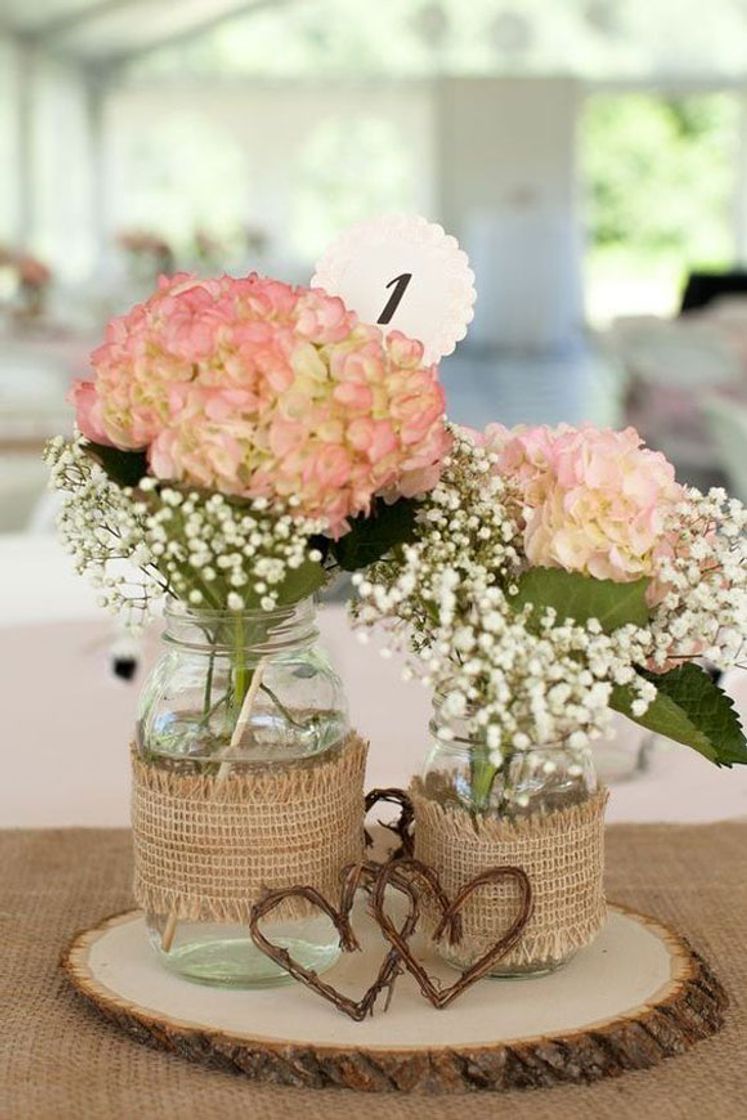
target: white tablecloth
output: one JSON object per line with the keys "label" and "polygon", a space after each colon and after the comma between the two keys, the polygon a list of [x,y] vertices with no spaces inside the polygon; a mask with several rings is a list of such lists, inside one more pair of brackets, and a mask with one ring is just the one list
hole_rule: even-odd
{"label": "white tablecloth", "polygon": [[[113,621],[96,607],[94,593],[71,570],[70,561],[52,538],[0,537],[0,706],[4,727],[0,795],[0,826],[36,827],[65,825],[114,826],[127,824],[129,790],[128,755],[139,682],[125,683],[111,674],[110,649],[115,630]],[[331,606],[320,610],[321,637],[345,683],[353,723],[371,743],[368,785],[402,785],[420,768],[427,749],[428,694],[420,685],[401,681],[399,659],[382,660],[371,646],[361,646],[350,631],[343,607]],[[614,821],[708,821],[747,816],[747,767],[721,771],[690,749],[660,739],[647,772],[614,788],[607,817]],[[747,682],[735,678],[729,688],[747,711]]]}

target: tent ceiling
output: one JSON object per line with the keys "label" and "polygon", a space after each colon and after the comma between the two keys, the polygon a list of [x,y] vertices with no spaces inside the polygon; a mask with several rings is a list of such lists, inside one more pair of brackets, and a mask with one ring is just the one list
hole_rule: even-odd
{"label": "tent ceiling", "polygon": [[26,0],[3,0],[0,9],[0,27],[31,40],[53,51],[67,54],[85,61],[135,55],[162,45],[177,43],[208,32],[228,18],[281,4],[285,0],[37,0],[33,5]]}
{"label": "tent ceiling", "polygon": [[726,76],[741,81],[747,73],[747,0],[670,0],[455,0],[326,0],[0,0],[0,29],[86,65],[104,65],[153,55],[160,73],[196,72],[263,74],[379,73],[389,76],[443,71],[459,73],[572,73],[588,77]]}

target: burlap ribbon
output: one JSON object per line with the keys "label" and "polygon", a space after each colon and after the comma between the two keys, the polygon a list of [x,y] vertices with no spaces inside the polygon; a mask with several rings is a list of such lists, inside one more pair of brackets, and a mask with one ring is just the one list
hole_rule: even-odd
{"label": "burlap ribbon", "polygon": [[[422,785],[416,778],[410,789],[415,811],[415,856],[435,869],[448,896],[453,898],[462,886],[480,872],[505,863],[525,869],[533,890],[533,914],[518,945],[501,961],[501,967],[532,966],[559,961],[592,941],[604,923],[606,911],[603,887],[604,853],[604,811],[609,793],[603,789],[576,805],[544,815],[536,815],[511,823],[490,818],[475,818],[461,809],[445,806],[425,796]],[[517,887],[509,882],[481,889],[467,903],[462,912],[462,938],[454,955],[466,962],[478,959],[514,919],[518,908]],[[440,914],[425,897],[423,905],[428,923],[434,925]]]}
{"label": "burlap ribbon", "polygon": [[[246,923],[251,907],[265,888],[275,889],[300,883],[312,885],[326,897],[337,897],[341,868],[363,858],[364,778],[367,745],[353,732],[339,748],[291,766],[266,766],[224,778],[181,775],[143,761],[133,752],[132,820],[134,847],[134,895],[141,908],[160,914],[175,914],[179,919]],[[308,909],[303,900],[290,900],[276,916],[284,918],[304,916]]]}

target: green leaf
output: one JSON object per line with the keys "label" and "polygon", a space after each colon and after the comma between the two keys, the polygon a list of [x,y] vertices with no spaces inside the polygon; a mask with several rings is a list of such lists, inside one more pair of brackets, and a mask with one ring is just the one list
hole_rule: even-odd
{"label": "green leaf", "polygon": [[657,696],[642,717],[633,716],[631,710],[634,693],[628,686],[614,688],[610,706],[647,729],[694,748],[717,765],[730,767],[734,764],[747,764],[747,740],[732,701],[700,666],[689,662],[665,674],[655,674],[639,669],[639,673],[657,688]]}
{"label": "green leaf", "polygon": [[[283,582],[276,588],[278,595],[278,607],[290,607],[313,594],[323,586],[328,576],[321,564],[311,561],[306,561],[298,568],[291,571]],[[242,595],[245,609],[261,611],[261,604],[264,594],[257,592],[250,588],[243,588]],[[225,602],[217,601],[213,604],[216,609],[227,610]],[[188,578],[189,573],[184,573]]]}
{"label": "green leaf", "polygon": [[593,618],[597,618],[606,634],[626,624],[645,626],[650,618],[645,596],[649,581],[645,578],[628,583],[619,583],[559,569],[536,567],[525,572],[518,581],[518,593],[509,600],[512,606],[519,611],[529,603],[540,613],[548,607],[555,608],[559,620],[570,618],[581,624]]}
{"label": "green leaf", "polygon": [[85,447],[86,452],[99,463],[111,480],[123,487],[135,487],[147,473],[147,457],[145,451],[126,451],[113,447],[90,442]]}
{"label": "green leaf", "polygon": [[307,559],[296,569],[290,570],[284,581],[278,587],[278,602],[280,606],[290,605],[298,602],[321,588],[327,579],[328,575],[321,563]]}
{"label": "green leaf", "polygon": [[415,537],[415,520],[417,504],[414,500],[402,498],[390,505],[378,497],[369,516],[361,515],[352,520],[350,531],[338,540],[330,543],[330,552],[341,568],[346,571],[355,571],[368,566],[378,560],[397,545],[413,541]]}

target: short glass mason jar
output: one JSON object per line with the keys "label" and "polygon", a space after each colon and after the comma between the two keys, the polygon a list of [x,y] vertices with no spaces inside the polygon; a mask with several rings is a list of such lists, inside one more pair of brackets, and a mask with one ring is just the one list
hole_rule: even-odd
{"label": "short glass mason jar", "polygon": [[[143,763],[182,776],[228,777],[251,774],[253,768],[290,767],[340,746],[348,731],[347,709],[341,681],[317,644],[318,632],[313,601],[310,597],[291,606],[275,609],[237,612],[188,609],[174,600],[166,604],[162,652],[141,691],[135,747]],[[208,984],[239,987],[269,987],[290,979],[284,971],[256,948],[245,924],[174,919],[173,914],[148,911],[145,918],[150,940],[162,963],[171,971],[191,980]],[[330,920],[322,915],[276,922],[271,927],[272,942],[288,950],[299,964],[323,973],[339,956],[338,936]]]}
{"label": "short glass mason jar", "polygon": [[[597,780],[590,750],[562,743],[522,748],[513,747],[491,752],[470,729],[469,712],[460,718],[448,714],[441,699],[436,698],[430,725],[432,744],[422,772],[422,789],[425,796],[444,807],[465,811],[473,818],[487,817],[504,822],[516,822],[583,804],[597,791]],[[544,975],[564,965],[575,953],[514,965],[499,961],[489,975],[499,977]],[[474,963],[474,957],[460,954],[459,945],[448,945],[444,940],[438,951],[447,963],[461,970]]]}

